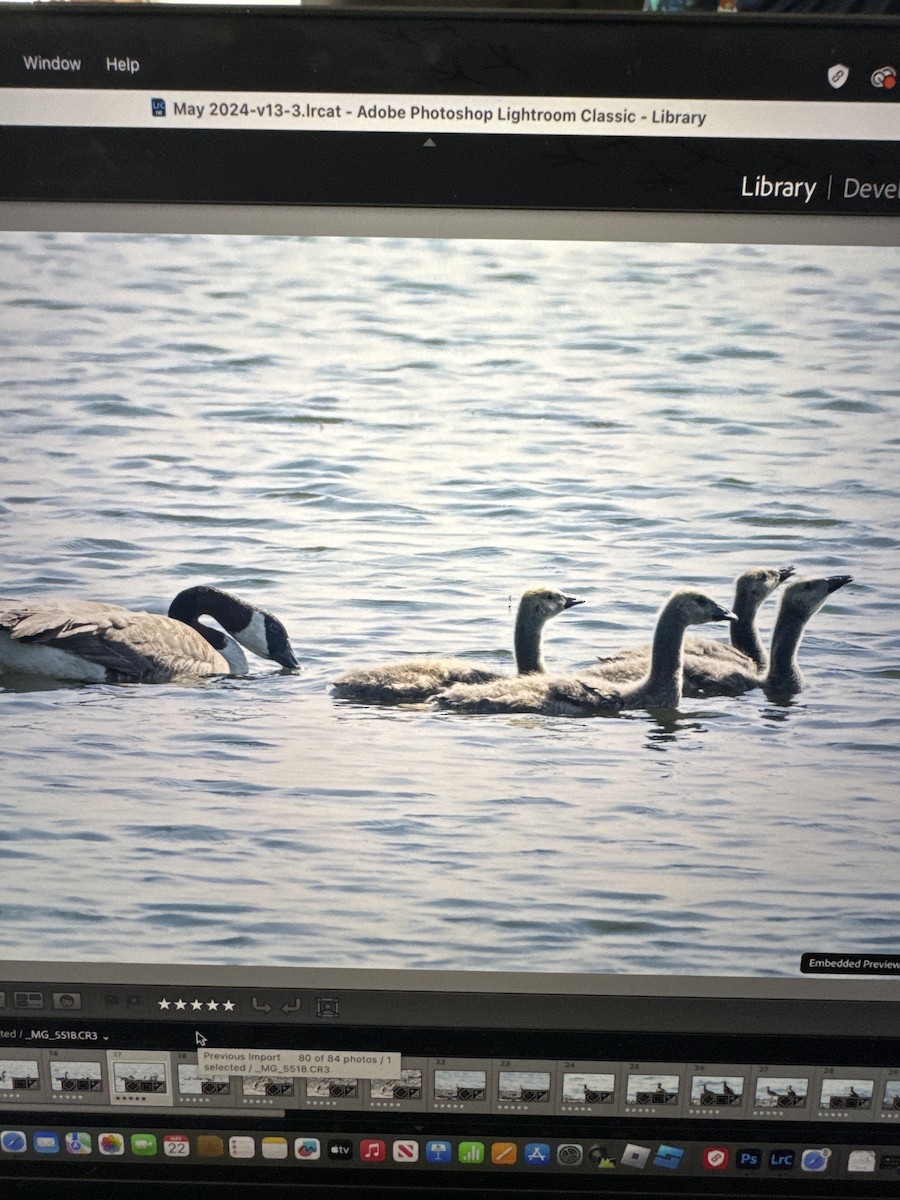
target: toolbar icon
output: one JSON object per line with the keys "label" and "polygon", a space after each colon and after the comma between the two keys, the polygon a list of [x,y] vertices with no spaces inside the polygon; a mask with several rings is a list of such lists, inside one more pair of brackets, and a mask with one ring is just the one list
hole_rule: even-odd
{"label": "toolbar icon", "polygon": [[728,1167],[730,1158],[730,1153],[727,1148],[719,1147],[709,1147],[703,1150],[702,1160],[702,1164],[705,1169],[712,1170],[723,1170]]}
{"label": "toolbar icon", "polygon": [[891,90],[895,88],[897,83],[897,73],[895,68],[891,66],[886,65],[875,70],[871,76],[871,83],[873,87]]}
{"label": "toolbar icon", "polygon": [[579,1144],[560,1144],[557,1149],[557,1163],[564,1166],[575,1166],[580,1165],[583,1160],[583,1147]]}
{"label": "toolbar icon", "polygon": [[545,1166],[549,1164],[551,1160],[550,1146],[546,1143],[540,1142],[526,1144],[523,1155],[524,1162],[531,1166]]}
{"label": "toolbar icon", "polygon": [[452,1161],[452,1147],[450,1143],[446,1141],[428,1141],[426,1144],[426,1158],[428,1162],[435,1163],[448,1163]]}
{"label": "toolbar icon", "polygon": [[410,1163],[417,1162],[419,1158],[419,1146],[417,1141],[411,1140],[403,1139],[394,1141],[392,1149],[393,1155],[393,1160],[398,1163]]}
{"label": "toolbar icon", "polygon": [[494,1142],[491,1146],[491,1162],[495,1165],[511,1165],[515,1164],[517,1160],[518,1148],[516,1143],[508,1142]]}
{"label": "toolbar icon", "polygon": [[650,1153],[650,1148],[636,1145],[628,1143],[621,1157],[621,1164],[639,1169],[644,1168],[649,1157]]}
{"label": "toolbar icon", "polygon": [[459,1163],[469,1165],[479,1165],[483,1163],[485,1158],[485,1148],[484,1143],[473,1141],[461,1141],[458,1146],[457,1156]]}
{"label": "toolbar icon", "polygon": [[847,1168],[848,1172],[874,1172],[876,1168],[876,1156],[875,1151],[863,1149],[851,1150],[848,1157]]}
{"label": "toolbar icon", "polygon": [[827,1169],[832,1150],[825,1148],[812,1148],[803,1150],[801,1156],[801,1170],[808,1172],[823,1172]]}
{"label": "toolbar icon", "polygon": [[847,81],[849,77],[849,67],[841,63],[830,66],[827,75],[828,81],[832,88],[837,89],[841,88]]}
{"label": "toolbar icon", "polygon": [[677,1147],[673,1147],[665,1144],[661,1144],[658,1149],[653,1161],[655,1166],[674,1170],[680,1166],[684,1153],[683,1149]]}

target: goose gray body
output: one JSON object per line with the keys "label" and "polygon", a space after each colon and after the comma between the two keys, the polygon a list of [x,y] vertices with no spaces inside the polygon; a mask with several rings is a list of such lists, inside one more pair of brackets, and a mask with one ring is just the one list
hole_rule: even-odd
{"label": "goose gray body", "polygon": [[[480,684],[508,677],[494,670],[457,658],[426,658],[422,657],[356,669],[339,677],[332,685],[334,697],[364,703],[391,704],[421,703],[454,684]],[[514,642],[517,670],[522,677],[544,671],[542,635],[545,623],[559,613],[584,602],[550,588],[538,587],[525,591],[518,607],[515,627]]]}
{"label": "goose gray body", "polygon": [[620,686],[602,677],[581,674],[571,677],[559,677],[534,675],[473,685],[456,685],[437,694],[434,702],[437,707],[462,712],[493,713],[536,713],[555,716],[611,715],[627,709],[648,708],[677,708],[681,698],[682,672],[682,652],[685,630],[690,625],[723,620],[735,621],[736,615],[701,593],[688,588],[674,593],[660,611],[655,630],[649,667],[637,682]]}
{"label": "goose gray body", "polygon": [[[84,682],[166,682],[178,678],[245,673],[248,665],[240,645],[289,669],[299,666],[283,625],[269,613],[216,588],[198,587],[179,592],[166,616],[131,610],[109,603],[62,598],[42,600],[0,600],[0,670]],[[215,618],[232,636],[201,623],[202,614]]]}
{"label": "goose gray body", "polygon": [[[683,694],[692,698],[709,694],[704,688],[713,673],[723,673],[728,666],[744,672],[764,672],[768,665],[768,656],[760,638],[756,620],[758,610],[764,600],[795,571],[791,568],[753,568],[743,572],[736,582],[733,610],[738,620],[731,623],[729,643],[710,638],[685,636],[683,651]],[[586,667],[582,673],[590,677],[596,676],[615,683],[625,683],[639,680],[646,671],[652,647],[644,644],[603,659]]]}

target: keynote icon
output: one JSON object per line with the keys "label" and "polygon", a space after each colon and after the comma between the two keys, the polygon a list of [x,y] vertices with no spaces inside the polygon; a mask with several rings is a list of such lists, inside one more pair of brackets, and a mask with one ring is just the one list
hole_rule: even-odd
{"label": "keynote icon", "polygon": [[839,63],[831,66],[828,70],[828,81],[832,88],[837,89],[841,88],[847,81],[849,77],[849,69],[845,64]]}

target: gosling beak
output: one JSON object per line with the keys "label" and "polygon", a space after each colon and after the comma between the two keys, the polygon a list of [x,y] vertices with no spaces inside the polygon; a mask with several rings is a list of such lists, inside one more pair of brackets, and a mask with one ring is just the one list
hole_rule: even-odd
{"label": "gosling beak", "polygon": [[795,573],[795,568],[793,566],[786,568],[778,570],[779,578],[779,583],[783,583]]}
{"label": "gosling beak", "polygon": [[585,603],[585,601],[572,597],[566,596],[565,599],[564,610],[571,608],[571,607]]}
{"label": "gosling beak", "polygon": [[840,588],[853,581],[853,577],[849,575],[841,575],[826,578],[827,589],[829,594],[833,593]]}
{"label": "gosling beak", "polygon": [[719,612],[715,620],[723,620],[731,622],[735,622],[739,620],[738,615],[730,609],[719,606]]}

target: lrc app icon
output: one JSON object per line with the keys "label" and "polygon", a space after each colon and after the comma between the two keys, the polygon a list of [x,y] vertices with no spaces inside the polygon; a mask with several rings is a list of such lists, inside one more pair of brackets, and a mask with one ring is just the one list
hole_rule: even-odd
{"label": "lrc app icon", "polygon": [[166,117],[166,103],[163,98],[151,97],[151,113],[153,117]]}

